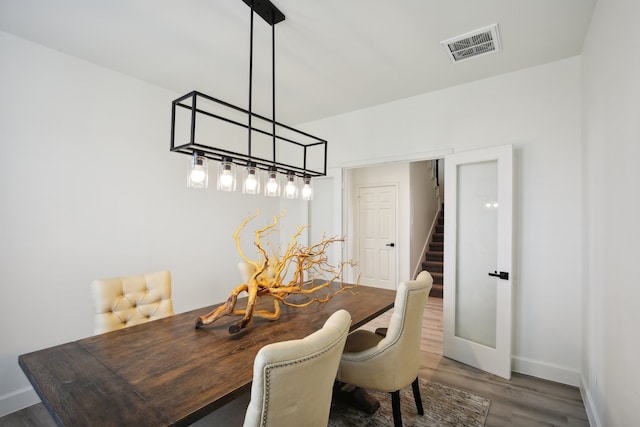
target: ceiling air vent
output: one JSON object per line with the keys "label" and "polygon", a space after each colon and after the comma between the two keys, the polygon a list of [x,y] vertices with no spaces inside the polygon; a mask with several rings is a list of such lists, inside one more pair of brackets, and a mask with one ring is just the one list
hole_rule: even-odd
{"label": "ceiling air vent", "polygon": [[459,62],[482,55],[496,52],[501,50],[501,46],[497,24],[496,24],[459,36],[440,42],[449,58],[453,63]]}

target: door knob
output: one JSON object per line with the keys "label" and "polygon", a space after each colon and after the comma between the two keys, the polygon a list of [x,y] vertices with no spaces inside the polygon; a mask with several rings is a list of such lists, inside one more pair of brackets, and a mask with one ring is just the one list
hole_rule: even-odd
{"label": "door knob", "polygon": [[393,243],[388,243],[384,246],[393,247],[395,247],[395,244]]}

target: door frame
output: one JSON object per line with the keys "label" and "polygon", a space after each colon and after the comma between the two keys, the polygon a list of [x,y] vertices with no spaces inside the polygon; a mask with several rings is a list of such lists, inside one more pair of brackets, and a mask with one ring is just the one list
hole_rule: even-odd
{"label": "door frame", "polygon": [[[372,158],[358,161],[342,163],[339,168],[336,168],[331,174],[335,179],[334,183],[335,197],[335,208],[339,213],[339,217],[334,223],[334,229],[333,234],[346,237],[346,241],[343,247],[342,256],[342,260],[352,259],[356,247],[352,238],[355,234],[354,224],[356,223],[354,216],[358,214],[357,208],[351,208],[350,201],[358,195],[352,193],[351,186],[351,174],[353,169],[423,161],[441,159],[447,155],[453,153],[453,149],[432,150],[433,151],[380,158]],[[352,269],[347,269],[344,280],[348,282],[354,282],[357,278],[353,273]],[[397,264],[396,275],[398,278],[399,269]],[[400,210],[399,200],[395,202]],[[397,258],[400,250],[397,245]]]}

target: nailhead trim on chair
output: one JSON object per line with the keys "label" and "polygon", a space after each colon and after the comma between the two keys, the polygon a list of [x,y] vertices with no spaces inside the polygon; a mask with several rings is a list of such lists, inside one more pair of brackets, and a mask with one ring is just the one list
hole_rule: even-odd
{"label": "nailhead trim on chair", "polygon": [[[317,353],[313,355],[287,362],[282,362],[265,366],[265,393],[264,406],[265,410],[263,411],[262,426],[266,425],[269,405],[270,387],[270,378],[271,370],[276,368],[288,366],[298,364],[315,358],[320,356],[329,351],[335,347],[339,344],[344,333],[343,332],[335,341],[332,345]],[[346,330],[345,333],[349,333]]]}

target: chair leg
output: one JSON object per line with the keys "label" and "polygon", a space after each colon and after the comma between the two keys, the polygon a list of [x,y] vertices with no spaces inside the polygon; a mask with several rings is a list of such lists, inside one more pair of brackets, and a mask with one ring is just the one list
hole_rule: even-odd
{"label": "chair leg", "polygon": [[417,410],[419,415],[424,415],[424,412],[420,394],[419,385],[419,381],[417,377],[412,384],[413,391],[415,403],[416,403]]}
{"label": "chair leg", "polygon": [[395,391],[390,393],[392,398],[392,409],[394,421],[394,427],[402,427],[401,411],[400,402],[400,395],[399,391]]}

